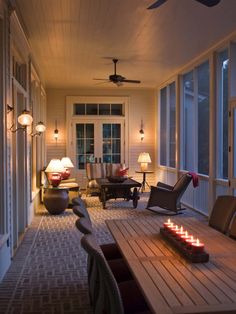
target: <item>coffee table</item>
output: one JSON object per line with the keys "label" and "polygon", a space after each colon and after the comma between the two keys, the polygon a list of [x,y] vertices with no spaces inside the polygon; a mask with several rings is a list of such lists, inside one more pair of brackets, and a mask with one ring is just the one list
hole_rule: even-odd
{"label": "coffee table", "polygon": [[96,179],[100,192],[99,198],[103,205],[103,209],[107,208],[106,207],[106,201],[110,199],[123,198],[127,200],[127,201],[132,200],[133,202],[133,207],[136,208],[138,204],[139,196],[138,188],[142,187],[140,183],[132,179],[128,178],[124,182],[120,183],[113,183],[109,181],[107,180],[109,179]]}

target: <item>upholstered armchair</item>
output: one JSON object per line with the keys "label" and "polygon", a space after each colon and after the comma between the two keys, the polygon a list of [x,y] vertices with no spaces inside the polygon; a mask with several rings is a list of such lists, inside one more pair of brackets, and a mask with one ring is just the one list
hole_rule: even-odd
{"label": "upholstered armchair", "polygon": [[192,175],[191,175],[187,173],[180,177],[179,179],[174,186],[168,185],[164,183],[160,182],[157,183],[157,186],[151,186],[151,190],[150,195],[147,206],[147,209],[151,209],[153,207],[160,207],[168,211],[171,211],[176,213],[181,210],[181,198],[188,186],[192,179]]}

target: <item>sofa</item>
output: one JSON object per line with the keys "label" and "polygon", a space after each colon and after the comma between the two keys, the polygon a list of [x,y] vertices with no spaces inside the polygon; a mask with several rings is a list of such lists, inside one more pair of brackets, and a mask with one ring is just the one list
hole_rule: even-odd
{"label": "sofa", "polygon": [[101,178],[105,178],[109,176],[115,176],[120,175],[121,171],[122,172],[122,176],[128,169],[129,168],[126,168],[124,163],[87,163],[86,166],[87,186],[86,194],[89,195],[98,195],[99,193],[99,188],[96,179]]}

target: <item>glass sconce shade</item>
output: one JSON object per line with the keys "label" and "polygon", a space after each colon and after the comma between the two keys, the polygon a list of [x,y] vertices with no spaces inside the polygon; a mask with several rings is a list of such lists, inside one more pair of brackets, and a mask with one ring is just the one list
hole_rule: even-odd
{"label": "glass sconce shade", "polygon": [[40,121],[40,123],[39,121],[35,128],[36,132],[41,133],[43,133],[46,129],[46,127],[43,122]]}
{"label": "glass sconce shade", "polygon": [[31,116],[29,111],[25,110],[24,110],[20,116],[18,118],[18,122],[24,127],[30,126],[31,125],[33,121],[33,117]]}

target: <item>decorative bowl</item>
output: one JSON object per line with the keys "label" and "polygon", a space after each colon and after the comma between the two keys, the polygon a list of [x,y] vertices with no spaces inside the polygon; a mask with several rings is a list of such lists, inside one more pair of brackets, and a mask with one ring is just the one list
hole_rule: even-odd
{"label": "decorative bowl", "polygon": [[124,182],[127,178],[128,177],[118,176],[110,176],[106,178],[108,179],[108,181],[112,183],[120,183]]}

